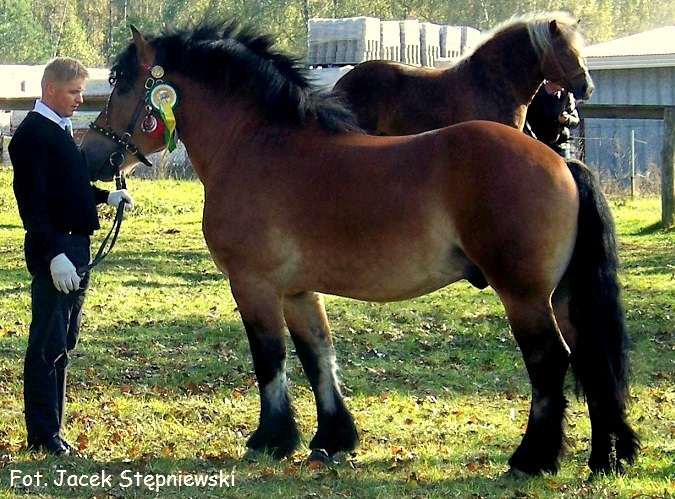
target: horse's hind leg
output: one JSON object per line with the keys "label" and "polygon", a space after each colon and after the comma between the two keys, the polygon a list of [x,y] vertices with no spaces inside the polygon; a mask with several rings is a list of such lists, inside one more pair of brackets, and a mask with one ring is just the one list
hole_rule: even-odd
{"label": "horse's hind leg", "polygon": [[233,294],[237,302],[247,334],[260,394],[260,419],[258,428],[250,437],[247,443],[248,449],[264,452],[278,459],[290,455],[298,445],[300,440],[288,391],[286,372],[285,328],[282,313],[281,297],[276,296],[273,291],[267,291],[257,286],[246,286],[231,279]]}
{"label": "horse's hind leg", "polygon": [[330,330],[321,294],[308,292],[286,298],[284,302],[284,311],[287,325],[305,372],[312,387],[316,400],[318,427],[317,432],[310,443],[311,454],[310,459],[320,458],[326,454],[331,456],[340,451],[349,451],[355,448],[358,442],[358,436],[352,416],[345,407],[340,390],[336,370],[335,354]]}
{"label": "horse's hind leg", "polygon": [[532,398],[530,412],[526,431],[521,443],[509,461],[512,470],[529,474],[558,471],[559,459],[565,447],[563,426],[564,414],[567,402],[563,394],[564,379],[569,363],[567,348],[561,336],[548,298],[526,299],[505,299],[502,295],[513,333],[520,347],[532,385]]}
{"label": "horse's hind leg", "polygon": [[607,361],[603,346],[595,339],[579,338],[580,333],[591,337],[593,332],[582,326],[581,331],[570,320],[570,305],[568,291],[565,287],[559,287],[554,296],[556,316],[561,329],[572,351],[571,366],[577,381],[577,397],[583,392],[587,402],[591,424],[591,454],[589,460],[589,466],[593,473],[601,472],[622,471],[623,461],[630,462],[634,460],[639,444],[638,438],[626,421],[625,408],[627,394],[622,388],[617,389],[617,384],[608,373],[612,372]]}

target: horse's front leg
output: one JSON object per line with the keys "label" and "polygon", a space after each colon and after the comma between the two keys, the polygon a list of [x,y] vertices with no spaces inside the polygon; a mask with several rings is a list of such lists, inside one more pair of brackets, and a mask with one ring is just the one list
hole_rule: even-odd
{"label": "horse's front leg", "polygon": [[246,285],[231,280],[233,294],[237,303],[247,334],[260,394],[260,419],[258,427],[248,440],[247,447],[251,450],[264,452],[275,458],[280,459],[291,454],[299,444],[300,438],[295,421],[287,386],[286,361],[285,329],[282,311],[282,298],[272,290],[260,285]]}
{"label": "horse's front leg", "polygon": [[305,372],[312,387],[316,400],[318,427],[317,432],[310,443],[310,460],[323,460],[333,456],[336,452],[353,450],[358,442],[357,431],[352,417],[344,404],[336,371],[336,362],[330,327],[326,315],[322,295],[309,292],[286,298],[284,302],[284,313],[289,330]]}

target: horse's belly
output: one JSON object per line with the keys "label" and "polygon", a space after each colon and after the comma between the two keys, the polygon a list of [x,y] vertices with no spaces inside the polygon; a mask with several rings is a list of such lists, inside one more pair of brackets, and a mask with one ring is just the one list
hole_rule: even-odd
{"label": "horse's belly", "polygon": [[379,289],[364,289],[363,291],[356,289],[350,293],[340,295],[366,301],[386,302],[406,300],[418,297],[433,292],[461,279],[463,277],[460,272],[454,275],[430,276],[424,280],[417,279],[399,283],[393,283],[381,282]]}
{"label": "horse's belly", "polygon": [[338,272],[332,282],[327,280],[317,291],[367,301],[383,302],[404,300],[418,297],[439,289],[464,278],[466,273],[466,261],[460,258],[454,258],[455,251],[449,250],[429,261],[429,255],[393,261],[386,258],[353,268],[351,272]]}

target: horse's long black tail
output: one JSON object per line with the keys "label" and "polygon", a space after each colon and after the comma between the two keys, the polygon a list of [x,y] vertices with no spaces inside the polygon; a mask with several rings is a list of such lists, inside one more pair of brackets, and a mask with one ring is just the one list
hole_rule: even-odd
{"label": "horse's long black tail", "polygon": [[629,343],[620,295],[621,291],[618,277],[619,263],[615,230],[612,214],[595,176],[582,162],[575,160],[567,160],[568,166],[578,186],[580,198],[577,241],[567,275],[570,288],[570,320],[577,331],[577,340],[572,351],[571,362],[578,385],[587,398],[593,431],[592,442],[593,449],[589,463],[592,471],[607,471],[620,469],[620,460],[633,461],[639,447],[638,438],[626,422],[625,411],[629,393],[628,389],[629,369],[628,355]]}
{"label": "horse's long black tail", "polygon": [[568,272],[571,290],[570,297],[570,319],[578,331],[578,344],[573,355],[579,360],[587,358],[575,371],[582,388],[586,389],[585,370],[593,371],[588,375],[603,376],[602,384],[613,392],[617,400],[624,406],[628,395],[628,340],[620,297],[620,287],[618,279],[619,264],[615,231],[611,213],[594,175],[582,162],[568,159],[568,166],[578,186],[580,198],[580,210],[578,220],[578,232],[575,250]]}

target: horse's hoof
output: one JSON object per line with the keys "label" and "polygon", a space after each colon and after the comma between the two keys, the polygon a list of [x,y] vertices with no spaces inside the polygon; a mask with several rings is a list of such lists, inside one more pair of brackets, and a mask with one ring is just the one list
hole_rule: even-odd
{"label": "horse's hoof", "polygon": [[332,462],[331,458],[325,449],[312,449],[307,459],[307,463],[311,465],[317,465],[317,466],[329,464]]}
{"label": "horse's hoof", "polygon": [[260,460],[261,456],[265,455],[264,453],[258,450],[250,448],[249,449],[248,447],[246,451],[242,457],[243,460],[251,462],[256,462]]}
{"label": "horse's hoof", "polygon": [[596,479],[601,479],[610,476],[625,476],[626,472],[623,466],[619,462],[617,465],[612,467],[608,469],[603,469],[591,470],[589,475],[588,480],[590,483]]}
{"label": "horse's hoof", "polygon": [[533,475],[517,468],[511,467],[506,471],[504,475],[506,478],[521,479],[532,477]]}

